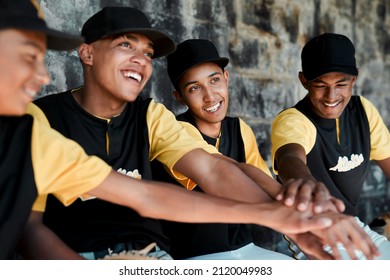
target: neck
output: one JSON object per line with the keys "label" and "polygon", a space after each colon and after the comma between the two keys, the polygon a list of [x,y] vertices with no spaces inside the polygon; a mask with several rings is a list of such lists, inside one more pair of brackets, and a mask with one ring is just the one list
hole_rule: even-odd
{"label": "neck", "polygon": [[210,123],[196,122],[197,128],[204,134],[208,136],[213,138],[217,138],[220,136],[221,130],[221,122],[214,123]]}
{"label": "neck", "polygon": [[92,115],[102,118],[109,119],[118,115],[123,111],[127,103],[127,102],[121,100],[115,99],[109,93],[105,94],[102,94],[101,91],[94,91],[88,88],[88,85],[80,88],[73,91],[72,94],[78,104],[86,111]]}

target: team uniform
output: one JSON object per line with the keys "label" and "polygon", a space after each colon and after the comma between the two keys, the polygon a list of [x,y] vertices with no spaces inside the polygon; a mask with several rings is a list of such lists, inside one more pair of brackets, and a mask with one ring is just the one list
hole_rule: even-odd
{"label": "team uniform", "polygon": [[32,104],[29,107],[29,114],[19,117],[0,117],[0,156],[2,160],[0,166],[0,225],[0,259],[10,258],[22,233],[37,195],[52,193],[65,205],[69,205],[79,196],[98,186],[108,175],[112,170],[108,165],[96,157],[88,157],[78,144],[66,139],[57,132],[49,128],[47,124],[42,119],[42,112]]}
{"label": "team uniform", "polygon": [[[252,243],[251,226],[243,224],[237,224],[187,223],[165,222],[164,228],[171,241],[171,255],[176,259],[268,259],[283,258],[287,259],[286,256],[269,251],[256,246]],[[259,168],[267,174],[272,177],[270,170],[261,156],[259,152],[255,137],[250,127],[242,120],[238,118],[226,117],[222,122],[220,136],[216,139],[203,134],[197,129],[194,119],[191,113],[189,111],[177,116],[177,120],[181,121],[183,125],[195,139],[203,139],[211,145],[215,146],[219,152],[239,162],[245,162],[253,165]],[[153,164],[154,179],[172,182],[159,164]],[[201,191],[200,187],[196,186],[194,190]]]}
{"label": "team uniform", "polygon": [[[92,115],[85,111],[73,98],[71,91],[50,95],[36,100],[36,104],[40,107],[45,114],[52,128],[57,130],[65,136],[74,140],[82,146],[88,155],[96,155],[110,165],[114,170],[135,178],[144,179],[152,179],[150,161],[154,159],[161,161],[184,186],[191,188],[195,185],[191,180],[171,169],[175,163],[186,153],[196,148],[202,148],[211,153],[218,151],[204,141],[195,141],[175,119],[174,115],[161,104],[155,103],[152,99],[139,97],[133,102],[129,103],[121,114],[110,119],[103,119]],[[158,250],[165,251],[169,249],[169,243],[161,228],[161,224],[159,220],[141,217],[138,213],[126,207],[120,206],[94,198],[77,200],[68,207],[63,207],[55,197],[50,195],[47,199],[46,208],[41,204],[41,210],[45,209],[44,218],[44,223],[49,227],[71,248],[80,253],[92,254],[92,258],[102,258],[115,248],[123,250],[139,250],[156,241]]]}
{"label": "team uniform", "polygon": [[[304,148],[307,156],[307,165],[315,178],[325,183],[332,195],[342,200],[346,206],[345,214],[357,215],[357,205],[368,170],[369,160],[382,160],[390,156],[390,135],[377,110],[368,100],[360,96],[353,96],[343,112],[339,119],[324,119],[312,112],[309,98],[306,96],[293,107],[282,111],[274,120],[271,133],[273,166],[275,174],[278,174],[278,167],[274,161],[275,151],[284,145],[295,142]],[[373,232],[358,220],[360,225],[366,229],[379,248],[386,245],[387,255],[382,248],[382,258],[390,259],[390,243],[383,237]]]}

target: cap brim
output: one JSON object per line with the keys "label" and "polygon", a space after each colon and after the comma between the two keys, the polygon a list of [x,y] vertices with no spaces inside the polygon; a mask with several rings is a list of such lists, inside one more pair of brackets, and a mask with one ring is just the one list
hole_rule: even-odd
{"label": "cap brim", "polygon": [[83,37],[75,35],[73,35],[58,31],[54,30],[48,28],[48,29],[41,31],[47,35],[47,45],[48,49],[57,50],[68,50],[76,48],[80,46],[84,41]]}
{"label": "cap brim", "polygon": [[209,59],[199,60],[195,63],[190,66],[178,76],[176,78],[172,83],[176,88],[178,82],[180,79],[186,72],[194,67],[203,63],[208,63],[206,62],[214,63],[218,65],[222,68],[225,68],[229,62],[229,59],[226,57],[221,57],[217,59]]}
{"label": "cap brim", "polygon": [[306,69],[303,73],[305,77],[308,81],[312,81],[325,74],[332,72],[339,72],[351,75],[356,76],[358,75],[358,71],[356,67],[347,66],[333,65],[328,65],[330,66],[325,66],[323,67],[319,70],[314,70]]}
{"label": "cap brim", "polygon": [[68,50],[76,48],[80,46],[84,41],[83,37],[77,35],[73,35],[65,33],[50,29],[46,29],[48,30],[40,31],[47,35],[47,48],[53,50]]}
{"label": "cap brim", "polygon": [[176,46],[173,40],[168,36],[164,33],[154,29],[150,28],[142,28],[138,29],[134,28],[130,28],[126,29],[116,30],[114,33],[108,34],[104,37],[112,36],[118,34],[131,32],[132,33],[136,33],[144,35],[150,39],[153,43],[154,47],[154,53],[153,58],[156,58],[168,55],[174,52],[176,48]]}

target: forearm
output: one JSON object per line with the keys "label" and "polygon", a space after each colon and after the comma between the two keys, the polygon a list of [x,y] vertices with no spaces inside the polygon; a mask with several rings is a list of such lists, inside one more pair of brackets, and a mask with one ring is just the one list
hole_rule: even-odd
{"label": "forearm", "polygon": [[249,210],[254,210],[254,206],[239,202],[202,193],[189,191],[183,188],[171,184],[153,181],[133,179],[113,171],[104,182],[100,186],[88,193],[102,199],[131,208],[136,211],[142,216],[158,219],[170,220],[180,222],[208,222],[213,223],[217,222],[228,223],[254,223],[254,215],[248,213]]}
{"label": "forearm", "polygon": [[242,163],[237,163],[237,164],[242,171],[249,177],[254,181],[255,181],[260,188],[264,191],[265,191],[268,196],[264,196],[264,198],[269,200],[270,201],[274,200],[280,191],[282,187],[280,183],[263,172],[263,171],[256,167],[248,164]]}
{"label": "forearm", "polygon": [[304,161],[303,161],[299,158],[292,156],[286,156],[278,162],[278,176],[283,183],[289,180],[290,179],[301,179],[306,180],[310,179],[314,181],[316,181],[316,180],[312,175],[309,169]]}
{"label": "forearm", "polygon": [[26,259],[52,259],[61,260],[84,259],[69,247],[53,232],[48,228],[41,222],[40,218],[37,219],[37,217],[42,214],[36,212],[32,212],[21,239],[18,245],[18,252]]}
{"label": "forearm", "polygon": [[[175,166],[175,170],[176,170],[190,178],[200,186],[204,192],[217,196],[245,202],[256,203],[260,203],[270,201],[268,194],[258,186],[256,182],[241,170],[237,163],[231,159],[221,155],[211,155],[201,150],[193,151],[185,155]],[[196,157],[199,164],[194,168],[192,159]]]}
{"label": "forearm", "polygon": [[323,228],[329,226],[329,219],[325,219],[314,217],[309,212],[303,213],[285,206],[278,202],[252,204],[230,200],[201,193],[188,191],[177,186],[164,183],[132,179],[124,175],[113,172],[99,187],[90,192],[91,194],[100,198],[114,203],[132,208],[141,215],[147,217],[181,222],[204,223],[233,223],[254,224],[263,225],[284,233],[297,233]]}

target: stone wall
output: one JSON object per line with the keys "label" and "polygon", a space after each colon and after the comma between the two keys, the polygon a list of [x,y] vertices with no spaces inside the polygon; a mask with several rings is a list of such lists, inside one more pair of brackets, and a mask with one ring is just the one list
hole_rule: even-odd
{"label": "stone wall", "polygon": [[[103,0],[99,1],[79,0],[56,1],[41,0],[40,3],[50,26],[75,33],[79,33],[83,22],[102,7],[107,5],[130,6],[142,9],[150,18],[154,25],[166,31],[178,43],[189,38],[207,38],[214,42],[222,55],[231,58],[227,69],[230,71],[230,114],[242,117],[253,129],[256,135],[260,151],[270,166],[270,125],[276,114],[283,109],[292,105],[306,94],[296,75],[300,69],[300,51],[307,39],[323,32],[333,32],[346,34],[354,43],[356,48],[356,56],[360,72],[355,92],[368,98],[377,106],[386,123],[390,124],[390,2],[386,0],[245,0],[127,0]],[[48,52],[47,60],[53,83],[43,89],[42,95],[62,91],[82,84],[81,70],[76,51],[70,52]],[[380,169],[374,164],[365,186],[361,206],[361,218],[367,222],[382,212],[389,210],[390,192],[386,188],[388,184]],[[165,71],[165,59],[157,59],[154,63],[154,75],[143,93],[165,104],[169,108],[177,114],[185,109],[173,100],[171,96],[172,87]]]}

